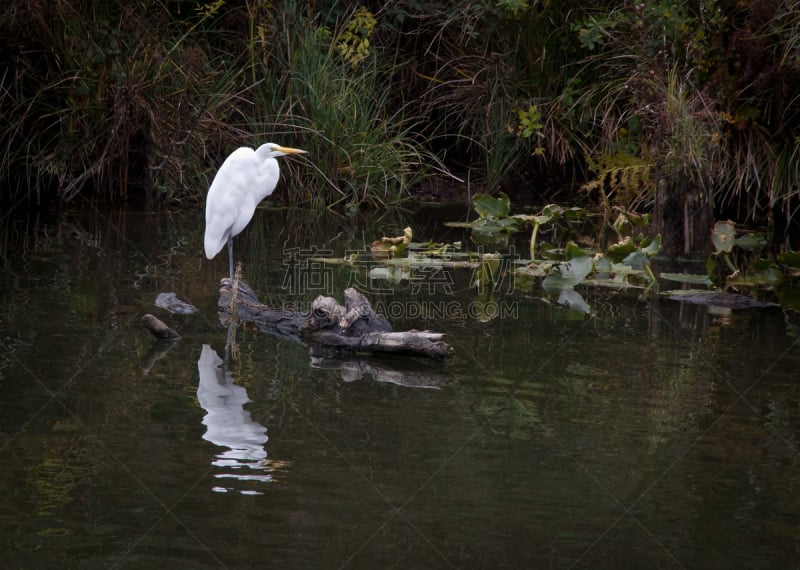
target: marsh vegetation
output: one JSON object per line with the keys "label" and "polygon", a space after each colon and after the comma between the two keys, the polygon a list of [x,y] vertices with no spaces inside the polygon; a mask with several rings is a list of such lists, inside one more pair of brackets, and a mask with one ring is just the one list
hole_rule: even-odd
{"label": "marsh vegetation", "polygon": [[662,2],[535,2],[516,0],[365,3],[266,1],[87,3],[62,0],[44,4],[13,0],[0,17],[0,101],[0,190],[4,202],[66,200],[86,195],[150,205],[200,202],[216,167],[233,148],[274,140],[308,149],[313,160],[294,166],[302,175],[288,177],[280,198],[290,203],[352,211],[365,206],[380,208],[405,200],[420,188],[448,188],[448,196],[466,199],[478,192],[507,191],[515,202],[559,202],[653,214],[667,254],[691,254],[708,250],[708,234],[716,218],[769,226],[769,238],[782,242],[798,203],[800,163],[800,11],[796,1],[669,0]]}

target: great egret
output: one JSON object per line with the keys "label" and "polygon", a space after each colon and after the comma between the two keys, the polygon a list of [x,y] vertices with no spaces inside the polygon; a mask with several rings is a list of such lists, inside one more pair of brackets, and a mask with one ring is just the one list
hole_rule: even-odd
{"label": "great egret", "polygon": [[227,241],[231,286],[234,278],[232,243],[233,238],[242,232],[252,218],[259,202],[272,194],[278,182],[280,174],[279,167],[276,157],[291,154],[303,154],[307,151],[293,148],[283,147],[273,143],[265,143],[255,150],[247,147],[238,148],[226,158],[213,180],[206,199],[206,225],[204,239],[205,256],[209,259],[215,258]]}

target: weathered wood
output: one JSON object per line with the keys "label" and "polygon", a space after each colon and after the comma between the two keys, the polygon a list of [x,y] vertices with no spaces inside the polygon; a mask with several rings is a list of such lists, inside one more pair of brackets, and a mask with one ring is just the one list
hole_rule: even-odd
{"label": "weathered wood", "polygon": [[157,307],[162,308],[173,314],[182,314],[186,315],[198,312],[198,309],[189,303],[179,299],[173,291],[168,293],[159,293],[156,299],[155,304]]}
{"label": "weathered wood", "polygon": [[709,237],[713,224],[713,201],[707,188],[690,177],[687,173],[680,173],[673,176],[660,176],[655,190],[653,218],[653,235],[661,235],[662,239],[661,255],[670,257],[689,256],[705,257],[709,251]]}
{"label": "weathered wood", "polygon": [[442,358],[448,355],[449,347],[442,339],[443,334],[426,331],[375,332],[353,337],[343,335],[332,331],[323,330],[310,333],[308,337],[321,346],[342,349],[354,352],[375,352],[405,354],[418,354],[433,358]]}
{"label": "weathered wood", "polygon": [[352,353],[386,353],[420,355],[436,359],[445,358],[450,352],[450,346],[442,339],[444,334],[428,331],[392,331],[391,326],[382,316],[375,312],[367,299],[353,288],[344,291],[345,305],[340,305],[335,299],[320,296],[313,303],[310,311],[306,312],[268,307],[259,301],[254,291],[244,282],[238,282],[234,305],[230,304],[233,294],[228,279],[222,279],[218,307],[222,322],[228,324],[232,316],[238,322],[253,322],[259,330],[310,346]]}
{"label": "weathered wood", "polygon": [[736,309],[759,308],[780,308],[778,303],[761,301],[744,295],[725,292],[713,291],[695,291],[688,293],[682,293],[678,292],[668,295],[668,299],[687,303],[703,305],[711,305]]}
{"label": "weathered wood", "polygon": [[[236,293],[235,317],[237,321],[254,323],[260,331],[285,337],[295,342],[300,342],[299,328],[307,321],[307,315],[291,309],[271,308],[261,303],[252,289],[246,283],[239,281]],[[218,311],[223,324],[227,325],[231,317],[231,304],[232,292],[228,278],[221,279],[218,303]]]}
{"label": "weathered wood", "polygon": [[308,321],[301,326],[301,332],[308,333],[316,331],[328,330],[351,337],[360,336],[373,332],[388,332],[392,330],[390,323],[375,311],[367,299],[363,295],[353,288],[349,288],[344,291],[345,303],[343,308],[334,298],[321,296],[317,297],[312,304]]}

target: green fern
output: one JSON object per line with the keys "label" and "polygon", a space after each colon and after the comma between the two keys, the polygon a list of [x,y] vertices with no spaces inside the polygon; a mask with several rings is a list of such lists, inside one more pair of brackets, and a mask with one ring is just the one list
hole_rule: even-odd
{"label": "green fern", "polygon": [[582,190],[589,192],[598,191],[607,205],[611,200],[616,205],[627,209],[644,200],[652,188],[652,183],[650,176],[652,165],[648,162],[629,154],[620,153],[613,155],[604,155],[597,158],[586,157],[588,168],[595,175],[594,179],[581,186]]}

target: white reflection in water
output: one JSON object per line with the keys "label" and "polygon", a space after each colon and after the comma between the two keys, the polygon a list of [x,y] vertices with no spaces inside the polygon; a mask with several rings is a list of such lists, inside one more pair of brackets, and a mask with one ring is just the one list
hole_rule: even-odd
{"label": "white reflection in water", "polygon": [[[207,429],[203,439],[228,450],[217,455],[212,464],[222,470],[214,476],[219,479],[235,479],[239,481],[268,482],[271,480],[265,460],[267,455],[264,445],[267,441],[266,428],[252,419],[251,414],[242,407],[250,401],[244,388],[236,385],[230,372],[221,368],[223,361],[209,345],[203,345],[201,355],[198,361],[199,381],[197,396],[200,404],[207,413],[202,422]],[[213,490],[219,492],[227,492],[235,489],[223,486],[214,486]],[[241,494],[260,494],[257,490],[239,489]]]}

